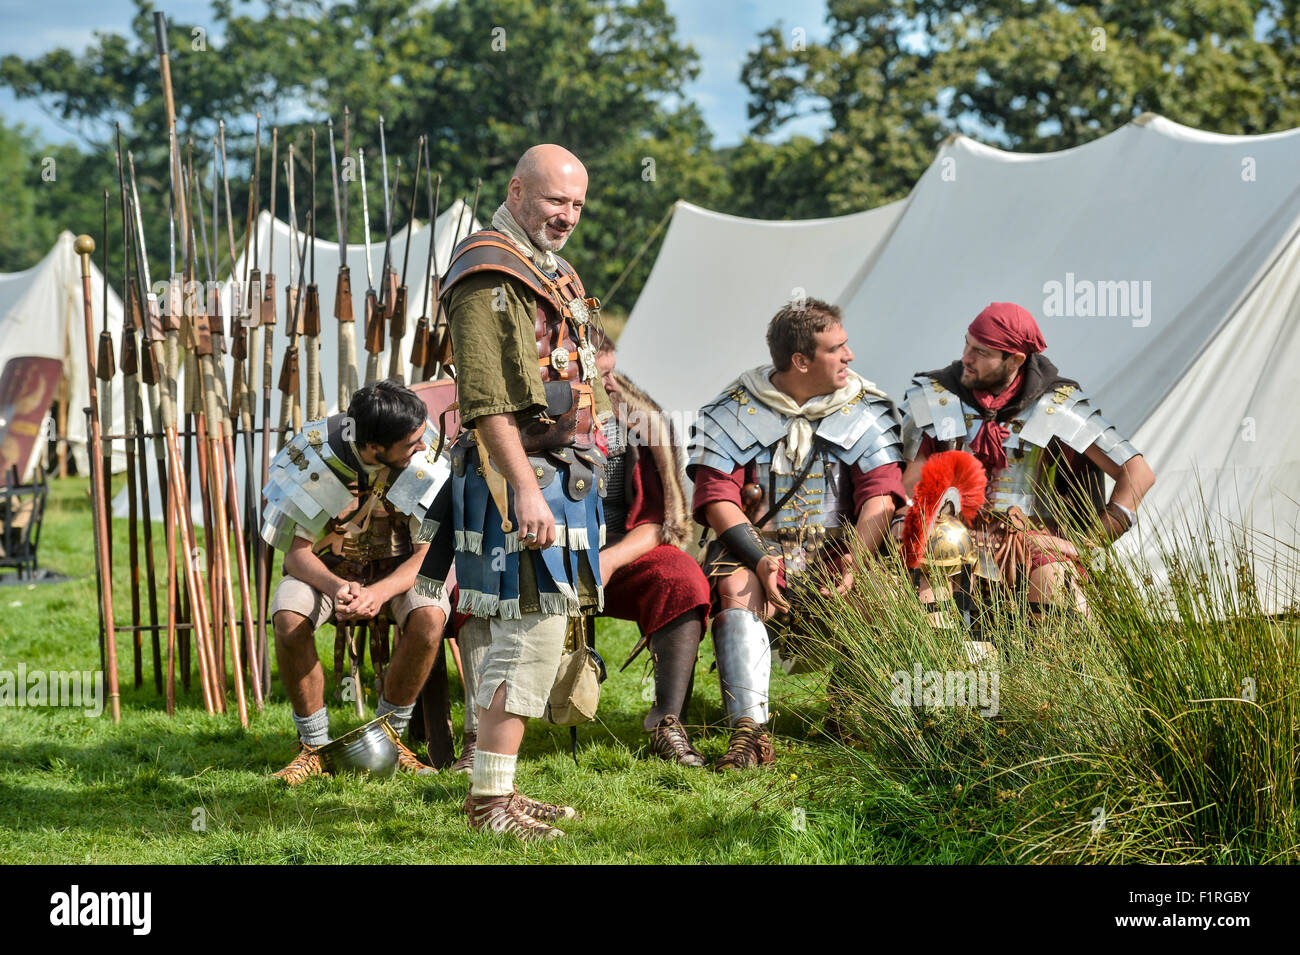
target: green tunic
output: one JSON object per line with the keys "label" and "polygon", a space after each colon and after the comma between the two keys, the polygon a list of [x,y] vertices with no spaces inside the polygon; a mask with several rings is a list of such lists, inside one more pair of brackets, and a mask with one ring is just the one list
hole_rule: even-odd
{"label": "green tunic", "polygon": [[[448,291],[445,301],[457,372],[457,390],[461,419],[470,428],[479,416],[512,412],[520,416],[545,410],[546,398],[538,362],[535,323],[536,295],[522,282],[500,272],[482,272],[465,277]],[[589,382],[593,387],[596,416],[612,411],[609,399],[599,382]]]}

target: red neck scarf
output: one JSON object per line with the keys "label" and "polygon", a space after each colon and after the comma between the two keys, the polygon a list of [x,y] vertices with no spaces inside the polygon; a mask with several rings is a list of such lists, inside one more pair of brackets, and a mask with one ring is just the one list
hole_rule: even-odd
{"label": "red neck scarf", "polygon": [[997,395],[984,391],[971,391],[984,420],[980,430],[968,448],[985,466],[991,475],[1006,467],[1007,459],[1004,444],[1009,432],[1005,426],[995,420],[997,412],[1013,400],[1021,390],[1024,377],[1023,370],[1013,380],[1010,385]]}

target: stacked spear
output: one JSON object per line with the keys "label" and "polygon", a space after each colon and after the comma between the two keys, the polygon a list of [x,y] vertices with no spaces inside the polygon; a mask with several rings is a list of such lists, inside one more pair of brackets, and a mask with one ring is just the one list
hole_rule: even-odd
{"label": "stacked spear", "polygon": [[[269,230],[267,268],[263,273],[258,228],[261,194],[262,129],[259,115],[247,199],[241,275],[223,125],[211,143],[210,224],[192,140],[183,143],[177,131],[165,19],[155,12],[155,30],[168,134],[168,281],[154,286],[133,152],[124,149],[118,128],[117,165],[123,258],[124,315],[116,364],[107,318],[94,355],[89,270],[90,236],[77,241],[84,272],[95,554],[100,583],[100,639],[113,719],[120,719],[115,635],[131,634],[135,688],[144,684],[144,633],[150,634],[153,684],[174,714],[178,681],[190,690],[194,660],[206,711],[224,713],[231,688],[241,725],[248,726],[249,700],[260,711],[271,690],[266,616],[274,556],[258,532],[274,433],[277,449],[308,420],[327,414],[320,364],[321,308],[315,272],[316,202],[315,130],[310,132],[307,170],[310,201],[301,229],[296,201],[298,157],[290,144],[280,164],[278,130],[271,130],[269,212],[274,223],[279,176],[287,186],[290,262],[284,290],[286,347],[277,379],[273,367],[273,334],[278,323],[278,289],[274,267],[275,229]],[[399,279],[393,256],[393,203],[389,192],[387,146],[381,116],[379,129],[384,201],[385,253],[377,291],[372,268],[364,148],[355,152],[361,179],[367,280],[364,335],[368,383],[377,378],[386,329],[392,345],[388,376],[403,379],[401,344],[406,333],[410,226]],[[328,122],[330,165],[340,257],[334,304],[339,346],[337,408],[345,409],[358,382],[355,322],[347,254],[348,181],[338,166],[332,121]],[[431,232],[424,277],[426,290],[409,355],[411,382],[448,376],[449,341],[436,292],[441,269]],[[109,483],[114,441],[122,441],[126,452],[130,623],[114,617]],[[407,220],[414,222],[422,170],[430,224],[436,220],[442,177],[433,175],[426,137],[419,138]],[[163,519],[165,567],[155,562],[151,469]],[[112,423],[113,379],[121,372],[124,432],[104,435],[101,428]],[[224,315],[219,275],[223,250],[228,256],[229,315]],[[350,113],[344,109],[342,151],[350,159]],[[454,239],[460,239],[476,216],[463,210]],[[192,516],[197,508],[204,515],[202,544]],[[107,252],[109,193],[105,193],[104,248]],[[272,417],[273,390],[281,392],[278,420]],[[259,421],[256,364],[261,357]],[[400,159],[393,192],[400,187]]]}

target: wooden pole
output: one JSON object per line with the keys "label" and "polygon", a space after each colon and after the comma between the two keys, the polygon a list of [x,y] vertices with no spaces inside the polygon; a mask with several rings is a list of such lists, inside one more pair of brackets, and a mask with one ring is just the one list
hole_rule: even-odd
{"label": "wooden pole", "polygon": [[95,357],[91,343],[94,339],[93,328],[93,308],[90,266],[90,257],[96,247],[93,238],[83,234],[76,239],[74,249],[81,259],[85,341],[91,416],[90,452],[92,513],[98,517],[93,521],[97,562],[101,569],[100,605],[104,620],[106,656],[105,666],[108,685],[110,715],[114,723],[119,723],[121,719],[112,597],[111,564],[109,560],[107,540],[108,532],[107,514],[101,514],[100,503],[105,485],[105,477],[103,473],[101,425],[97,414],[98,402],[95,368]]}

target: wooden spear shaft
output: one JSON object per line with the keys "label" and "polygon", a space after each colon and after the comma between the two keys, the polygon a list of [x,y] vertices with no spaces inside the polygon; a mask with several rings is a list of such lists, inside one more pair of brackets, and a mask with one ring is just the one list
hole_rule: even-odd
{"label": "wooden spear shaft", "polygon": [[[180,154],[176,139],[175,107],[171,77],[165,15],[155,11],[154,22],[166,119],[170,142],[170,167],[173,207],[181,226],[181,235],[189,235],[189,225],[183,219],[187,211],[175,201],[183,190]],[[193,631],[196,647],[210,639],[207,610],[203,589],[200,585],[197,589],[198,605],[194,605],[195,590],[190,590]],[[176,502],[176,511],[182,527],[189,529],[185,540],[190,549],[186,559],[188,578],[197,583],[197,568],[193,567],[194,534],[187,496],[182,495]],[[177,330],[174,312],[166,331],[166,370],[169,377],[164,388],[174,389],[178,368]],[[186,483],[178,447],[169,447],[173,474],[180,477],[178,488],[184,490]],[[168,396],[167,403],[173,410],[172,432],[175,437],[175,393],[173,389]],[[224,694],[215,694],[214,704],[224,712]]]}
{"label": "wooden spear shaft", "polygon": [[[263,298],[261,304],[261,323],[264,327],[264,347],[262,369],[261,462],[259,490],[266,486],[269,469],[271,401],[274,381],[273,356],[273,335],[277,317],[274,251],[276,202],[276,182],[278,174],[278,128],[273,127],[272,139],[270,202],[271,222],[270,226],[268,268],[263,280]],[[258,505],[258,512],[250,515],[250,536],[255,548],[256,562],[257,624],[257,648],[258,680],[263,696],[270,695],[270,674],[266,621],[270,571],[271,550],[259,533],[261,508],[265,505],[260,492],[254,499]]]}
{"label": "wooden spear shaft", "polygon": [[101,610],[104,618],[107,677],[111,718],[117,724],[121,719],[112,595],[111,572],[107,543],[108,529],[107,515],[102,513],[99,505],[105,484],[101,454],[102,446],[101,425],[97,414],[98,400],[93,347],[93,306],[90,267],[90,257],[95,247],[94,239],[87,235],[81,235],[76,239],[74,247],[81,260],[85,340],[91,420],[91,445],[89,457],[92,474],[91,494],[96,503],[93,512],[97,516],[94,529],[96,553],[103,581],[100,591]]}
{"label": "wooden spear shaft", "polygon": [[[177,595],[175,568],[175,518],[170,499],[164,438],[165,427],[161,409],[159,384],[164,367],[157,363],[163,349],[153,350],[151,343],[161,342],[162,326],[156,295],[150,283],[147,249],[138,197],[132,152],[127,151],[127,164],[130,171],[130,209],[135,228],[136,250],[135,264],[142,298],[142,379],[146,386],[154,435],[155,464],[164,515],[164,528],[169,570],[167,578],[167,666],[166,705],[169,716],[174,714],[176,649]],[[147,472],[141,477],[147,500]],[[152,556],[152,543],[148,547]]]}

